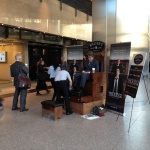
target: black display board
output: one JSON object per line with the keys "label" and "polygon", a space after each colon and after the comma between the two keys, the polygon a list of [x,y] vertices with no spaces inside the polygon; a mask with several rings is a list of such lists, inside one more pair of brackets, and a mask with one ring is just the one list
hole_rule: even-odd
{"label": "black display board", "polygon": [[124,92],[127,79],[128,70],[129,64],[130,54],[131,42],[126,42],[128,43],[121,43],[111,44],[110,57],[108,75],[108,79],[107,84],[108,82],[107,88],[106,103],[106,107],[109,109],[122,113],[124,113],[125,96]]}

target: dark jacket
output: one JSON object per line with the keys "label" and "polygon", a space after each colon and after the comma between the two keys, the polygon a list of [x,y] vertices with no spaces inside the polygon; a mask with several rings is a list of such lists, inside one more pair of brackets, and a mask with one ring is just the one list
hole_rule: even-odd
{"label": "dark jacket", "polygon": [[88,71],[92,72],[92,68],[95,68],[95,71],[98,72],[99,72],[99,62],[95,59],[93,59],[91,63],[90,61],[90,64],[88,59],[83,65],[83,69],[81,70]]}
{"label": "dark jacket", "polygon": [[117,64],[113,64],[111,71],[111,72],[115,74],[116,73],[116,69],[119,69],[121,74],[122,72],[123,74],[123,65],[121,64],[120,63],[117,67]]}
{"label": "dark jacket", "polygon": [[27,76],[27,75],[29,72],[28,68],[27,68],[23,62],[16,61],[16,62],[11,65],[10,68],[11,77],[14,77],[14,86],[18,85],[17,84],[17,82],[19,74],[22,76]]}
{"label": "dark jacket", "polygon": [[41,63],[38,67],[38,79],[42,81],[47,81],[45,80],[49,79],[49,74],[48,76],[47,69],[46,70],[45,65],[41,65]]}

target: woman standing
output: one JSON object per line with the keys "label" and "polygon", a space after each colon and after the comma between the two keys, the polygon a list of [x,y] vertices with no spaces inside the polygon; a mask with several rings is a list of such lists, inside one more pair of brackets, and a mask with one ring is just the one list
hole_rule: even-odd
{"label": "woman standing", "polygon": [[48,89],[47,84],[46,86],[47,74],[47,69],[45,65],[44,61],[41,61],[41,63],[39,63],[38,68],[38,76],[36,89],[37,91],[36,95],[39,96],[43,95],[38,91],[42,90],[46,90],[48,94],[50,91]]}
{"label": "woman standing", "polygon": [[75,73],[79,71],[79,66],[76,61],[75,59],[74,59],[72,64],[70,65],[69,72],[71,76],[72,80],[74,78],[72,77],[76,74]]}
{"label": "woman standing", "polygon": [[54,101],[56,97],[56,93],[54,83],[54,79],[57,72],[61,70],[61,68],[60,68],[58,63],[56,62],[54,63],[52,63],[54,64],[50,66],[48,70],[48,74],[50,74],[50,79],[52,86],[54,90],[54,93],[52,99]]}

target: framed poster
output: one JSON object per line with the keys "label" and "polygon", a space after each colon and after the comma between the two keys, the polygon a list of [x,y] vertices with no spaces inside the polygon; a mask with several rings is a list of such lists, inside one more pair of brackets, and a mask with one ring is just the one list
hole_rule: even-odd
{"label": "framed poster", "polygon": [[7,52],[4,51],[0,52],[0,62],[6,62],[6,53]]}

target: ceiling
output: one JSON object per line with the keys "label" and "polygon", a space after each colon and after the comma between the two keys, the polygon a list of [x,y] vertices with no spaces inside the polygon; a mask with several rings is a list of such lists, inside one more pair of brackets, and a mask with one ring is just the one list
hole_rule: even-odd
{"label": "ceiling", "polygon": [[92,0],[58,0],[61,1],[63,3],[64,3],[82,12],[84,12],[84,13],[89,15],[92,16]]}

